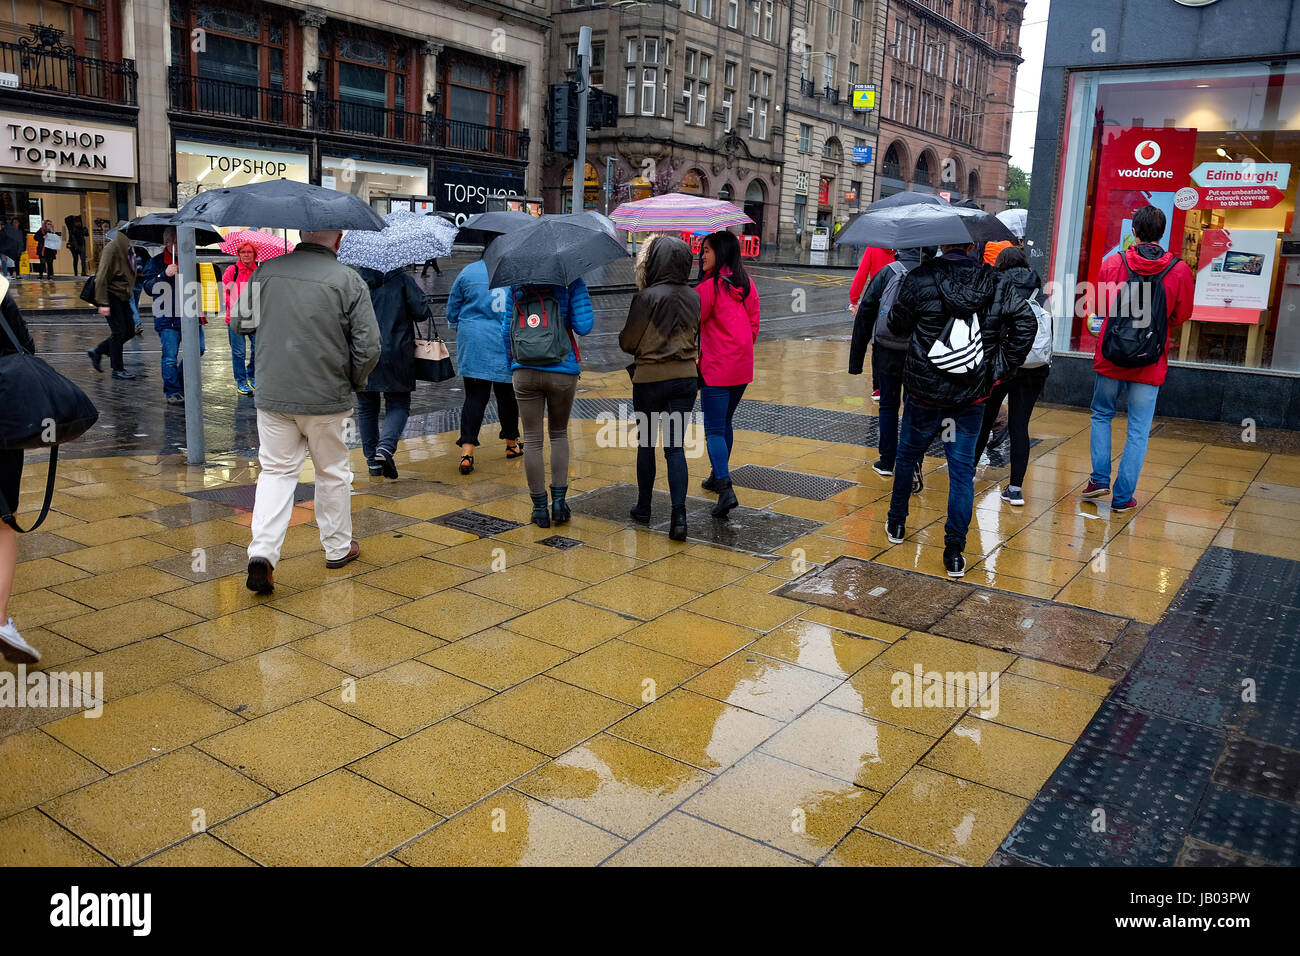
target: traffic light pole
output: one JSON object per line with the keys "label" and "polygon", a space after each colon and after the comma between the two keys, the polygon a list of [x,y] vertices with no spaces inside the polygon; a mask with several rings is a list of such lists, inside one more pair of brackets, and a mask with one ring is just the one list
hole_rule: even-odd
{"label": "traffic light pole", "polygon": [[[177,293],[173,305],[174,313],[182,319],[182,350],[184,366],[184,385],[187,464],[192,465],[203,465],[206,455],[206,449],[203,419],[200,349],[202,302],[201,286],[197,271],[195,229],[193,225],[177,225],[177,269],[174,284]],[[197,311],[192,307],[197,303]]]}
{"label": "traffic light pole", "polygon": [[585,181],[587,134],[590,62],[592,45],[592,31],[590,26],[581,26],[578,47],[578,112],[577,123],[578,151],[575,161],[573,179],[572,213],[581,212],[585,207]]}

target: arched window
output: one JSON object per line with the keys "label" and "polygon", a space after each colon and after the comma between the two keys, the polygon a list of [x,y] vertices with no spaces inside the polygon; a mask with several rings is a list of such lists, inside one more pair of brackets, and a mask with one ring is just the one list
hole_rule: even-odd
{"label": "arched window", "polygon": [[883,176],[896,179],[902,179],[901,167],[899,155],[896,146],[891,144],[885,154],[883,166]]}
{"label": "arched window", "polygon": [[973,199],[977,197],[979,190],[979,178],[977,173],[973,171],[969,174],[968,183],[968,198]]}
{"label": "arched window", "polygon": [[931,172],[928,154],[923,152],[918,159],[916,165],[913,179],[915,184],[924,185],[931,185]]}

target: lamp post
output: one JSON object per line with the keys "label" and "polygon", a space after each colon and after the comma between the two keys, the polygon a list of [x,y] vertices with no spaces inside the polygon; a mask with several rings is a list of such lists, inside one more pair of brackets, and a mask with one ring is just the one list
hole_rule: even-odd
{"label": "lamp post", "polygon": [[175,277],[176,301],[173,307],[177,309],[182,323],[182,349],[185,366],[184,389],[186,412],[186,444],[187,464],[202,465],[207,454],[203,423],[200,347],[202,302],[202,291],[197,272],[194,225],[176,225],[177,255],[177,273]]}
{"label": "lamp post", "polygon": [[577,78],[578,94],[578,151],[575,161],[573,179],[572,212],[577,213],[586,208],[584,203],[588,112],[588,102],[592,33],[591,26],[582,26],[580,30],[578,49],[578,74]]}

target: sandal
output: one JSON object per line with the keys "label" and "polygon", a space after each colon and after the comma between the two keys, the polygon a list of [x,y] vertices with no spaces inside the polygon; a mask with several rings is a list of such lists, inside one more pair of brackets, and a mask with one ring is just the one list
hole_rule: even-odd
{"label": "sandal", "polygon": [[465,453],[461,458],[459,469],[462,475],[469,475],[473,470],[473,456]]}
{"label": "sandal", "polygon": [[506,459],[512,459],[520,457],[524,454],[523,448],[521,443],[517,442],[512,445],[507,445],[506,450]]}

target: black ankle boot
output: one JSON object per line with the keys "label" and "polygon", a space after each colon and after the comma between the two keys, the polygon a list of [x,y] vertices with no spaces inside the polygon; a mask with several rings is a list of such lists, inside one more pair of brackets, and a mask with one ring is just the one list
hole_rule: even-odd
{"label": "black ankle boot", "polygon": [[550,490],[552,498],[551,511],[552,520],[556,525],[568,522],[571,516],[571,511],[565,500],[568,486],[551,486]]}
{"label": "black ankle boot", "polygon": [[543,528],[549,528],[551,524],[551,519],[548,507],[548,498],[546,492],[530,494],[534,507],[531,516],[531,522]]}
{"label": "black ankle boot", "polygon": [[677,541],[685,541],[687,537],[687,524],[686,511],[684,507],[679,508],[673,507],[671,516],[669,534],[670,539]]}
{"label": "black ankle boot", "polygon": [[630,517],[636,522],[643,525],[649,525],[652,515],[651,508],[649,504],[643,506],[639,503],[629,511]]}
{"label": "black ankle boot", "polygon": [[720,479],[716,481],[719,498],[717,503],[712,510],[712,515],[716,518],[727,518],[729,512],[739,504],[730,479]]}
{"label": "black ankle boot", "polygon": [[705,490],[711,492],[716,492],[718,489],[717,479],[711,470],[708,477],[701,482],[701,487]]}

